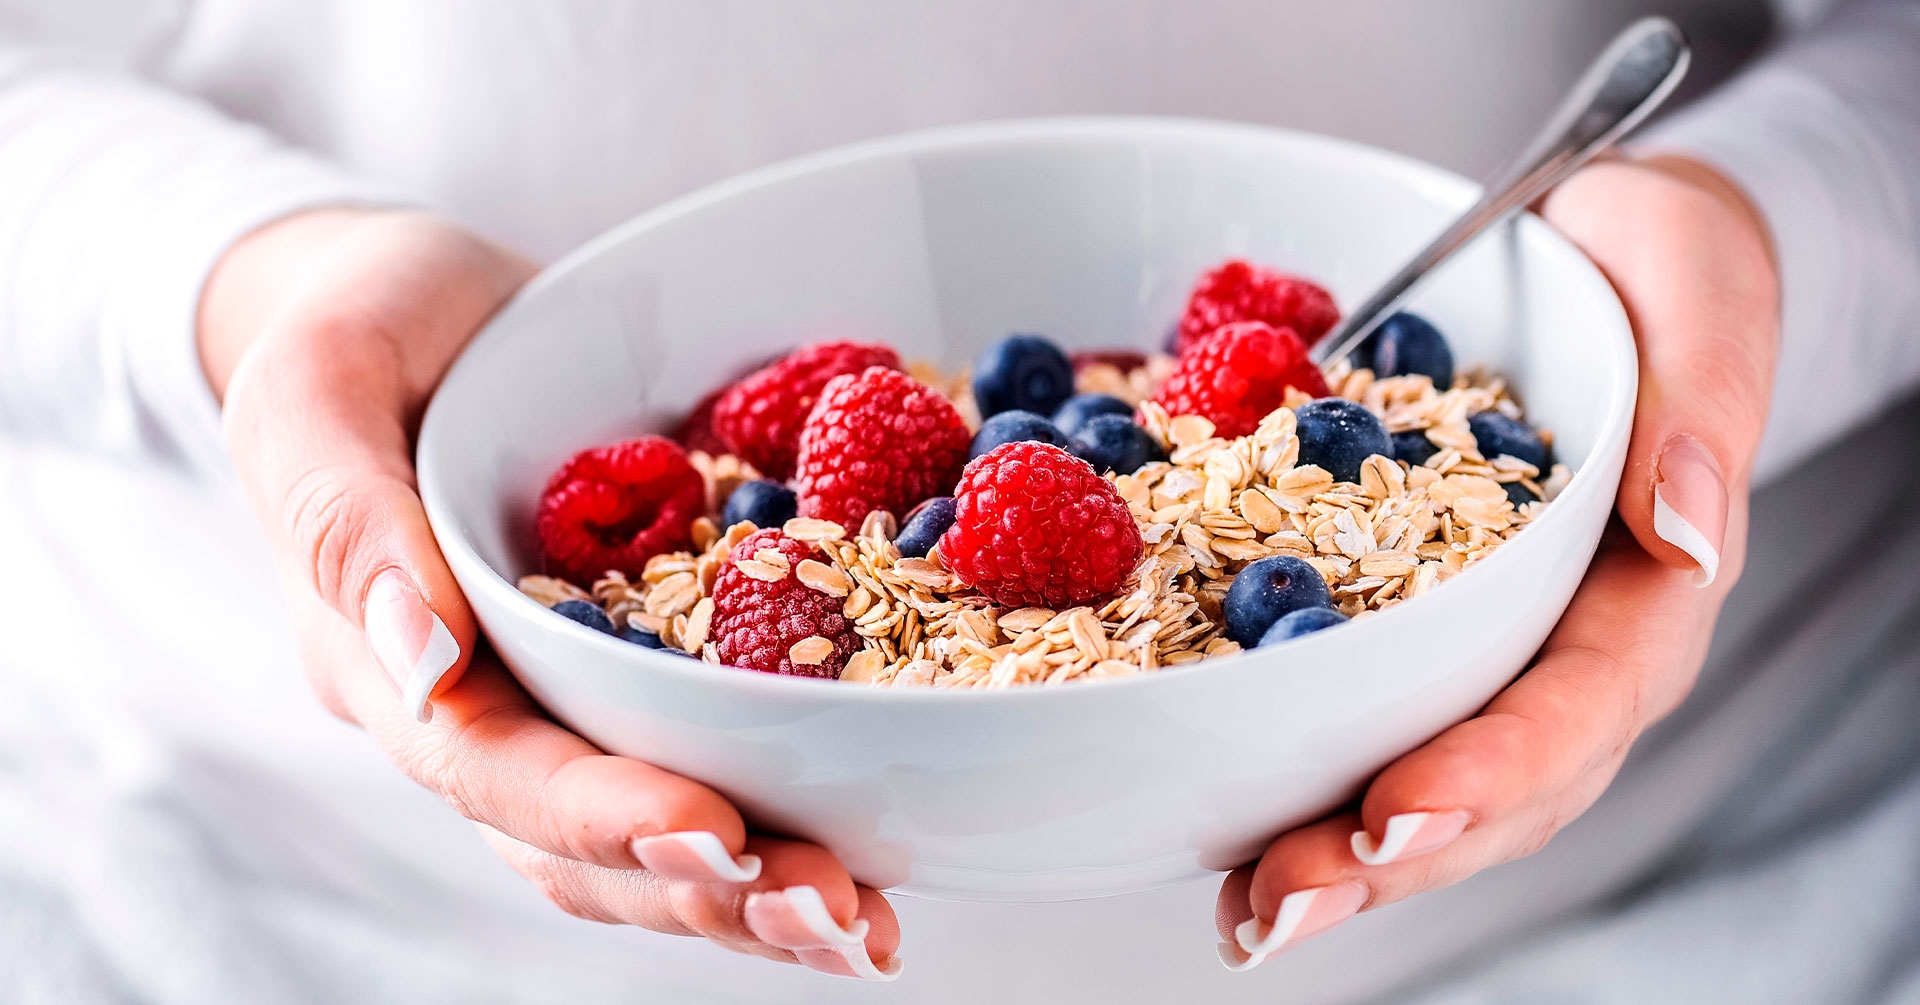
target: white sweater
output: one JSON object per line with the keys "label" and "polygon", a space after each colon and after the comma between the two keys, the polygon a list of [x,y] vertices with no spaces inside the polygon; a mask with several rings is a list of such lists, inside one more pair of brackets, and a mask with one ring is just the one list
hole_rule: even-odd
{"label": "white sweater", "polygon": [[[1792,644],[1743,651],[1767,619],[1730,609],[1719,672],[1603,801],[1545,855],[1353,923],[1251,976],[1218,971],[1206,884],[1104,903],[1021,908],[901,903],[910,976],[890,989],[860,988],[668,938],[564,919],[306,694],[260,548],[237,498],[191,343],[195,302],[209,267],[239,234],[296,208],[341,201],[421,201],[544,259],[649,205],[730,173],[824,145],[918,126],[1008,115],[1123,112],[1237,117],[1349,135],[1480,174],[1516,145],[1608,34],[1647,4],[1478,0],[1331,5],[1153,0],[966,3],[510,0],[0,0],[0,569],[0,980],[0,1000],[899,1001],[1060,1000],[1342,1000],[1399,986],[1465,1000],[1581,974],[1556,1000],[1617,1000],[1646,985],[1728,991],[1731,965],[1708,951],[1803,937],[1720,886],[1599,922],[1594,908],[1673,871],[1676,848],[1731,854],[1725,800],[1749,789],[1770,729],[1792,734],[1825,696],[1865,693],[1858,679],[1806,674]],[[1920,1],[1866,0],[1819,24],[1647,139],[1715,162],[1754,195],[1782,249],[1786,345],[1762,472],[1777,476],[1888,406],[1920,377]],[[1835,987],[1834,966],[1870,985],[1902,974],[1854,959],[1872,949],[1895,954],[1901,914],[1861,916],[1875,889],[1913,901],[1914,875],[1883,872],[1843,910],[1763,892],[1758,903],[1819,919],[1837,948],[1749,963],[1754,1001]],[[1809,634],[1822,665],[1914,674],[1912,648],[1873,649],[1900,626],[1912,579],[1862,563],[1848,587],[1893,613],[1847,629],[1863,647],[1843,657]],[[1808,883],[1804,862],[1881,866],[1873,836],[1920,827],[1920,791],[1880,812],[1873,789],[1838,851],[1775,854],[1780,884]],[[1810,535],[1805,497],[1782,493],[1760,512],[1835,550],[1873,513],[1820,501]],[[1672,3],[1712,54],[1739,50],[1765,9]],[[1823,554],[1770,554],[1761,540],[1741,595],[1766,612]],[[1519,945],[1503,965],[1446,985],[1437,968]],[[1913,442],[1887,433],[1846,455],[1874,465]],[[1664,956],[1705,920],[1738,936]],[[1789,31],[1821,20],[1817,2],[1782,5],[1774,17]],[[1912,491],[1895,470],[1850,494],[1867,501]],[[1779,820],[1802,820],[1811,802],[1781,797]],[[1798,480],[1831,495],[1832,470]],[[1920,545],[1889,533],[1881,551]]]}

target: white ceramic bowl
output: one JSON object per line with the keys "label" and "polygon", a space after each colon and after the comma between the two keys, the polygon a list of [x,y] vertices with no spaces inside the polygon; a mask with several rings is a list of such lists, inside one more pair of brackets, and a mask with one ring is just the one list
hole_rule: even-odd
{"label": "white ceramic bowl", "polygon": [[1462,364],[1484,363],[1509,376],[1578,474],[1545,515],[1487,561],[1415,602],[1280,647],[1137,678],[1060,687],[958,693],[883,689],[727,670],[655,653],[566,622],[515,591],[515,577],[535,569],[530,516],[543,480],[572,451],[668,426],[729,374],[804,341],[828,336],[890,341],[904,355],[960,364],[1009,330],[1041,331],[1069,346],[1159,346],[1197,273],[1229,256],[1244,256],[1320,280],[1350,306],[1476,196],[1474,185],[1429,166],[1349,143],[1268,129],[1201,122],[1123,119],[1012,122],[931,131],[810,156],[714,186],[623,224],[546,271],[486,328],[449,374],[427,414],[419,447],[420,486],[438,538],[486,633],[522,682],[558,718],[600,746],[698,778],[729,796],[756,825],[823,843],[865,884],[949,900],[1055,900],[1121,894],[1252,859],[1273,835],[1349,800],[1379,767],[1477,709],[1522,669],[1570,599],[1608,517],[1626,446],[1637,375],[1627,319],[1609,286],[1577,251],[1533,217],[1465,252],[1413,304],[1447,333]]}

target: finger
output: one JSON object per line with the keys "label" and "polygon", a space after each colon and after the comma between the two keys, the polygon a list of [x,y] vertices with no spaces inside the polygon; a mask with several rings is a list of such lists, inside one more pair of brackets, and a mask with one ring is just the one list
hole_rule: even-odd
{"label": "finger", "polygon": [[673,881],[645,874],[604,869],[557,857],[494,832],[487,839],[512,866],[533,881],[549,899],[568,912],[590,920],[639,925],[659,932],[705,938],[729,948],[784,962],[797,962],[825,973],[871,980],[889,980],[899,974],[897,924],[889,906],[877,892],[856,887],[836,861],[817,846],[771,838],[754,838],[750,847],[766,863],[762,876],[749,886]]}
{"label": "finger", "polygon": [[[1774,365],[1778,291],[1759,219],[1735,188],[1704,167],[1663,161],[1659,168],[1624,161],[1595,166],[1572,179],[1546,201],[1546,217],[1586,252],[1611,279],[1633,322],[1640,360],[1640,390],[1626,466],[1617,502],[1618,510],[1644,548],[1672,567],[1694,571],[1696,584],[1706,587],[1722,575],[1732,494],[1745,484],[1764,428]],[[1661,221],[1661,241],[1649,242],[1644,234],[1649,220]]]}
{"label": "finger", "polygon": [[[1638,734],[1677,703],[1689,688],[1707,641],[1694,627],[1711,617],[1718,600],[1679,581],[1621,531],[1611,532],[1574,601],[1532,667],[1483,711],[1388,766],[1369,786],[1358,813],[1341,814],[1285,834],[1271,845],[1252,874],[1246,895],[1248,917],[1237,918],[1232,947],[1223,947],[1223,960],[1236,970],[1250,967],[1365,908],[1449,884],[1488,867],[1530,854],[1599,797]],[[1236,898],[1223,888],[1221,909],[1237,908]]]}
{"label": "finger", "polygon": [[1607,538],[1579,592],[1529,670],[1481,712],[1388,766],[1370,785],[1360,807],[1365,826],[1352,835],[1352,855],[1376,865],[1429,853],[1446,845],[1468,830],[1551,798],[1586,775],[1613,770],[1642,731],[1676,705],[1689,690],[1709,639],[1697,627],[1710,620],[1718,601],[1670,578],[1663,566],[1616,530]]}
{"label": "finger", "polygon": [[743,853],[747,840],[745,824],[729,802],[706,786],[633,759],[610,756],[541,715],[526,693],[491,654],[477,658],[463,685],[442,699],[432,723],[420,724],[393,702],[385,682],[360,643],[360,633],[340,615],[307,593],[295,620],[308,626],[302,637],[308,665],[330,668],[323,696],[331,695],[404,771],[464,815],[557,856],[614,869],[641,869],[685,880],[744,882],[758,876],[759,861]]}
{"label": "finger", "polygon": [[[415,491],[411,461],[411,428],[433,387],[466,340],[518,284],[525,264],[475,241],[460,241],[421,227],[389,227],[382,221],[357,227],[332,254],[352,257],[366,241],[381,241],[379,260],[420,263],[356,278],[351,295],[336,295],[323,305],[297,304],[280,313],[242,360],[227,390],[226,427],[236,464],[285,576],[316,591],[328,604],[365,628],[368,644],[409,712],[424,718],[429,696],[456,681],[476,633],[473,618],[440,555]],[[408,240],[434,245],[410,249]]]}
{"label": "finger", "polygon": [[768,872],[742,902],[742,921],[754,936],[767,944],[792,951],[802,964],[825,973],[871,981],[889,981],[898,978],[902,964],[895,955],[898,945],[898,923],[889,903],[875,891],[857,888],[842,866],[825,851],[811,844],[757,837],[748,846],[769,860]]}

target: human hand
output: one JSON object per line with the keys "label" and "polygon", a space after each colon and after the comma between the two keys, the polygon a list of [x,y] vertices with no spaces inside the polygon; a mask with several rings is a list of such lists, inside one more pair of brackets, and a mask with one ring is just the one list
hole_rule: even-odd
{"label": "human hand", "polygon": [[1594,802],[1610,782],[1637,736],[1685,698],[1706,655],[1713,622],[1744,558],[1747,488],[1770,397],[1778,319],[1776,281],[1761,217],[1730,183],[1702,165],[1678,159],[1599,163],[1574,176],[1547,199],[1543,214],[1607,274],[1627,307],[1639,347],[1641,382],[1632,437],[1612,526],[1568,610],[1525,673],[1478,714],[1389,765],[1370,784],[1357,808],[1279,836],[1256,865],[1234,871],[1223,883],[1217,910],[1223,963],[1245,970],[1358,912],[1459,881],[1485,868],[1533,853]]}
{"label": "human hand", "polygon": [[833,856],[811,844],[751,834],[736,809],[712,789],[635,760],[608,755],[547,719],[491,653],[477,652],[476,622],[433,539],[413,482],[412,439],[429,395],[468,339],[535,270],[531,264],[435,217],[411,212],[324,210],[297,215],[259,230],[228,251],[203,292],[199,324],[200,355],[210,383],[224,399],[224,426],[237,470],[274,552],[312,686],[329,711],[364,728],[398,766],[480,826],[491,847],[558,905],[579,917],[710,939],[728,948],[848,976],[882,979],[896,973],[897,924],[884,897],[855,883]]}

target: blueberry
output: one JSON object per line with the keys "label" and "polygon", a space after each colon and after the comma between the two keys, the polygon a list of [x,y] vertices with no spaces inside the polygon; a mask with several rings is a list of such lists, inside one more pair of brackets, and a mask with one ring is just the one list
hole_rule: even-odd
{"label": "blueberry", "polygon": [[1133,420],[1131,416],[1101,415],[1092,419],[1074,436],[1072,450],[1101,473],[1132,474],[1147,463],[1168,460],[1168,455],[1158,442]]}
{"label": "blueberry", "polygon": [[1223,604],[1227,636],[1245,648],[1254,648],[1272,625],[1285,615],[1300,609],[1331,606],[1331,594],[1322,576],[1304,560],[1291,556],[1275,556],[1252,562],[1234,578]]}
{"label": "blueberry", "polygon": [[942,496],[927,500],[912,510],[894,542],[904,557],[924,557],[955,520],[955,501],[952,497]]}
{"label": "blueberry", "polygon": [[979,457],[1006,443],[1025,441],[1036,441],[1070,449],[1071,439],[1049,420],[1035,413],[1023,410],[1000,411],[984,421],[972,441],[969,454],[970,459]]}
{"label": "blueberry", "polygon": [[1508,498],[1516,508],[1539,499],[1519,481],[1504,483],[1503,487]]}
{"label": "blueberry", "polygon": [[1394,460],[1401,461],[1412,467],[1423,465],[1430,457],[1438,451],[1438,447],[1428,438],[1423,430],[1409,430],[1391,434],[1391,456]]}
{"label": "blueberry", "polygon": [[629,626],[619,632],[618,637],[626,641],[651,649],[664,649],[665,645],[656,633]]}
{"label": "blueberry", "polygon": [[1095,393],[1082,393],[1069,398],[1052,414],[1052,420],[1059,429],[1070,436],[1077,434],[1086,423],[1097,417],[1111,415],[1131,418],[1135,411],[1134,407],[1121,399],[1110,395]]}
{"label": "blueberry", "polygon": [[1298,463],[1316,465],[1330,472],[1337,481],[1358,482],[1363,462],[1372,454],[1390,455],[1392,444],[1383,422],[1362,405],[1342,398],[1330,397],[1308,402],[1296,410],[1296,430],[1300,445]]}
{"label": "blueberry", "polygon": [[1451,351],[1444,337],[1431,323],[1413,313],[1399,312],[1390,316],[1371,333],[1359,349],[1357,365],[1368,365],[1378,377],[1423,374],[1431,378],[1434,386],[1443,390],[1451,386],[1454,374],[1454,363]]}
{"label": "blueberry", "polygon": [[727,499],[722,516],[723,528],[747,520],[760,528],[778,528],[797,515],[797,501],[795,493],[777,482],[766,480],[744,482],[736,488]]}
{"label": "blueberry", "polygon": [[1263,647],[1296,638],[1346,622],[1348,618],[1331,607],[1311,607],[1293,611],[1278,619],[1261,637],[1259,645]]}
{"label": "blueberry", "polygon": [[1530,464],[1544,473],[1549,467],[1549,453],[1543,440],[1529,424],[1492,410],[1469,416],[1468,424],[1481,455],[1489,460],[1502,455],[1511,456]]}
{"label": "blueberry", "polygon": [[613,623],[607,615],[598,605],[588,601],[571,599],[562,601],[554,605],[551,610],[575,622],[595,630],[611,635],[616,633]]}
{"label": "blueberry", "polygon": [[989,347],[977,360],[972,380],[974,397],[981,416],[989,417],[1008,410],[1019,409],[1048,416],[1073,393],[1074,379],[1071,364],[1059,348],[1043,337],[1031,334],[1013,334]]}

